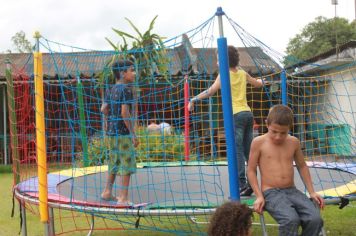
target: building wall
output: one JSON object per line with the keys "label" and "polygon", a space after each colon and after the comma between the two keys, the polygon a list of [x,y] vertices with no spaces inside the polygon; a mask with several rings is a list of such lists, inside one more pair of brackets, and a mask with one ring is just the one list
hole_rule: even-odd
{"label": "building wall", "polygon": [[346,134],[350,137],[350,139],[352,150],[356,150],[356,139],[355,141],[356,133],[356,80],[356,66],[355,66],[343,72],[338,72],[333,75],[331,82],[326,91],[327,97],[327,102],[331,105],[327,106],[326,105],[325,120],[332,124],[347,125],[347,127],[344,127],[344,131],[350,133]]}

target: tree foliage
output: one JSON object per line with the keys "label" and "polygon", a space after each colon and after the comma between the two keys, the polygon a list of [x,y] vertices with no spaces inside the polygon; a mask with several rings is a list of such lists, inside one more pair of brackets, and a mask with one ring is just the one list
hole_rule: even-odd
{"label": "tree foliage", "polygon": [[329,50],[349,41],[356,39],[356,21],[349,23],[347,19],[338,17],[330,19],[320,16],[312,22],[305,26],[300,34],[298,34],[289,41],[286,51],[288,55],[284,63],[288,65],[293,64],[299,60],[304,60]]}
{"label": "tree foliage", "polygon": [[27,40],[26,35],[24,31],[18,31],[11,39],[11,40],[14,45],[16,49],[19,53],[31,53],[32,51],[32,46],[29,40]]}

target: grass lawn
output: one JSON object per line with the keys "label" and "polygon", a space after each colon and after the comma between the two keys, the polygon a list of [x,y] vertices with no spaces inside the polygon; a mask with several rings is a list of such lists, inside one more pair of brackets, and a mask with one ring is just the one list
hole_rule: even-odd
{"label": "grass lawn", "polygon": [[[0,173],[1,184],[0,187],[0,235],[10,235],[18,235],[20,227],[19,207],[16,200],[15,213],[14,218],[11,218],[12,203],[12,191],[11,191],[13,179],[12,174],[8,173]],[[341,210],[336,206],[327,206],[325,210],[321,212],[325,223],[325,228],[328,235],[346,235],[344,236],[356,235],[356,202],[353,202],[343,209]],[[30,212],[27,212],[27,231],[29,236],[42,236],[44,227],[37,216],[33,216]],[[68,216],[68,220],[61,223],[61,227],[71,228],[75,225],[80,225],[80,220],[86,221],[83,213],[77,213],[73,214],[62,210],[60,214]],[[174,235],[172,234],[133,230],[125,233],[121,231],[119,235]],[[95,231],[93,235],[101,236],[104,235],[118,235],[118,231]],[[269,235],[278,235],[278,231],[277,227],[269,226],[267,228]],[[88,231],[83,231],[79,232],[72,232],[64,235],[69,235],[73,236],[80,235],[87,235]],[[253,226],[253,235],[261,235],[260,226]],[[268,214],[265,213],[266,223],[275,223]],[[73,223],[73,215],[81,215],[81,218]],[[117,225],[117,223],[106,220],[109,225]],[[255,221],[258,222],[259,218],[255,214]],[[205,225],[199,226],[203,232]],[[56,225],[56,229],[60,229],[60,227]],[[55,216],[59,211],[55,211]],[[144,225],[144,220],[140,220]],[[87,222],[82,222],[83,224],[87,224]],[[192,228],[195,227],[192,222]]]}

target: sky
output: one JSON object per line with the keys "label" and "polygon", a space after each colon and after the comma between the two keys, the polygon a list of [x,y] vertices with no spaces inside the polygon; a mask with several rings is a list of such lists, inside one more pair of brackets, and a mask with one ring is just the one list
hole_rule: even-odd
{"label": "sky", "polygon": [[[319,16],[330,18],[335,16],[335,6],[331,4],[332,0],[188,0],[77,0],[0,0],[1,11],[0,18],[0,53],[7,50],[16,51],[11,41],[11,37],[21,30],[25,32],[27,39],[34,44],[33,33],[37,30],[46,38],[52,41],[87,49],[106,50],[112,50],[111,46],[105,41],[105,36],[117,43],[119,37],[113,32],[112,28],[116,28],[126,32],[134,34],[132,29],[125,20],[125,16],[132,21],[138,28],[142,32],[147,30],[152,19],[158,15],[153,32],[168,38],[172,38],[198,26],[215,14],[217,7],[221,7],[227,15],[251,34],[276,51],[284,53],[289,40],[301,32],[304,26],[313,21]],[[338,0],[336,11],[337,16],[346,18],[350,21],[355,19],[355,0]],[[230,45],[235,43],[229,41],[229,36],[225,34]]]}

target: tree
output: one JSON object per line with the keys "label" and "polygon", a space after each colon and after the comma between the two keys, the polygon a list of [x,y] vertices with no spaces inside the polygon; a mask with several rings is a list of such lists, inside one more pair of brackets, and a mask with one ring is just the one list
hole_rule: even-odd
{"label": "tree", "polygon": [[315,19],[315,21],[310,23],[303,28],[301,33],[297,35],[289,41],[286,51],[288,55],[285,59],[285,65],[290,65],[295,63],[299,60],[305,60],[319,54],[329,50],[349,41],[356,38],[356,21],[349,23],[347,19],[338,17],[330,19],[320,16]]}
{"label": "tree", "polygon": [[16,48],[17,51],[21,53],[31,53],[32,51],[32,46],[29,40],[27,40],[26,36],[24,31],[18,31],[11,39],[11,40]]}

